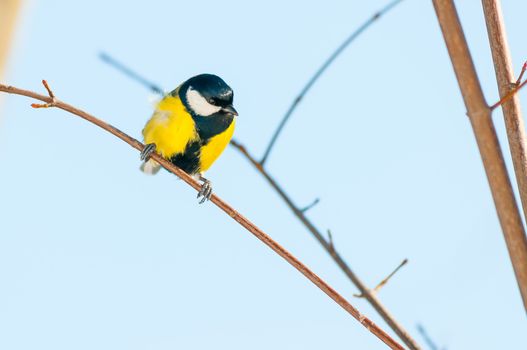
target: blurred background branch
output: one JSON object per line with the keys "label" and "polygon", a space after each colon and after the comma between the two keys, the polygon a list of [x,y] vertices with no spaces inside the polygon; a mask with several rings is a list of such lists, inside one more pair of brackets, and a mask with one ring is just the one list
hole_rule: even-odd
{"label": "blurred background branch", "polygon": [[4,79],[4,72],[10,50],[11,45],[14,33],[18,13],[21,5],[21,0],[2,0],[0,3],[0,22],[2,25],[0,32],[0,80]]}
{"label": "blurred background branch", "polygon": [[[425,328],[422,324],[418,324],[417,327],[417,329],[418,331],[425,341],[426,344],[430,350],[441,350],[430,336]],[[446,350],[446,348],[442,348],[442,350]]]}
{"label": "blurred background branch", "polygon": [[128,76],[132,79],[137,81],[148,88],[153,92],[160,95],[164,95],[164,91],[158,85],[153,83],[121,63],[106,53],[102,51],[99,55],[100,59],[111,66],[112,66],[119,70],[123,73]]}
{"label": "blurred background branch", "polygon": [[21,0],[2,0],[0,3],[0,82],[4,79],[7,64],[15,29],[17,19],[21,4]]}

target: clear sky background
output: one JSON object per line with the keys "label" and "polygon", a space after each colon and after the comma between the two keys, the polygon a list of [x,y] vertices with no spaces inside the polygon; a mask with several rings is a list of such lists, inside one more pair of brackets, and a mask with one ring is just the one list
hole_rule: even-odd
{"label": "clear sky background", "polygon": [[[385,349],[384,345],[295,270],[210,203],[198,206],[192,189],[165,171],[152,178],[139,172],[139,153],[104,131],[60,110],[32,110],[28,98],[3,96],[0,121],[0,348],[8,350],[117,349]],[[523,349],[527,322],[475,141],[432,6],[431,1],[406,0],[353,43],[319,81],[291,119],[268,162],[268,168],[301,207],[319,196],[321,202],[307,214],[321,230],[332,229],[336,246],[358,275],[372,287],[405,258],[410,261],[380,293],[381,300],[423,346],[415,325],[422,324],[438,345],[450,349]],[[151,93],[97,59],[102,49],[169,90],[196,73],[209,72],[222,76],[235,90],[235,105],[240,113],[235,137],[260,157],[273,131],[294,96],[324,59],[359,25],[388,1],[268,1],[260,3],[245,1],[35,1],[25,3],[7,73],[6,83],[42,92],[41,79],[46,78],[59,98],[92,113],[137,138],[153,109]],[[384,329],[389,329],[365,301],[352,296],[356,289],[264,181],[237,151],[230,147],[208,173],[216,192],[308,265]],[[498,96],[480,1],[458,1],[459,11],[487,99],[494,103]],[[526,1],[504,0],[503,7],[516,72],[527,57],[525,34]],[[506,144],[501,110],[493,115],[502,143]]]}

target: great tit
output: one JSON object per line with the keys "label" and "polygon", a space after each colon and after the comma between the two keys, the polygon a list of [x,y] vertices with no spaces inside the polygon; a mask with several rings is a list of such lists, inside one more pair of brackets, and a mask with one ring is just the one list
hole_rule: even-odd
{"label": "great tit", "polygon": [[141,158],[144,162],[141,166],[141,170],[148,174],[154,174],[158,172],[161,166],[149,157],[154,151],[190,175],[203,182],[202,187],[198,194],[198,198],[202,196],[201,203],[211,198],[212,192],[211,182],[203,177],[204,172],[208,169],[224,150],[231,139],[235,128],[235,118],[238,114],[233,105],[233,91],[220,77],[210,74],[201,74],[187,80],[174,90],[164,96],[158,104],[152,116],[146,124],[142,132],[144,139],[145,147],[141,154]]}

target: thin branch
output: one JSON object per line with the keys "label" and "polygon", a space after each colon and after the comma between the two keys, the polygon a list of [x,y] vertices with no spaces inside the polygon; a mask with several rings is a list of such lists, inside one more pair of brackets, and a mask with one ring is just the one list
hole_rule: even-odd
{"label": "thin branch", "polygon": [[519,76],[515,83],[516,86],[520,85],[520,84],[522,80],[523,76],[527,70],[527,60],[523,65]]}
{"label": "thin branch", "polygon": [[51,102],[42,104],[39,104],[35,103],[31,104],[31,107],[36,108],[47,108],[54,107],[56,102],[56,98],[53,92],[50,88],[46,80],[42,80],[42,83],[47,91],[50,98],[51,98]]}
{"label": "thin branch", "polygon": [[396,0],[391,2],[373,15],[359,27],[337,48],[314,74],[302,89],[298,95],[293,101],[289,108],[283,117],[272,137],[260,162],[263,167],[267,160],[271,151],[281,132],[287,122],[296,108],[313,85],[333,62],[347,47],[369,27],[379,19],[380,17],[388,12],[403,0]]}
{"label": "thin branch", "polygon": [[[213,194],[210,200],[213,203],[276,253],[283,258],[357,320],[366,328],[392,349],[405,349],[368,318],[362,314],[323,280],[289,252],[260,229],[221,199],[217,195]],[[144,145],[135,139],[107,123],[75,107],[58,100],[53,96],[47,97],[30,91],[24,90],[11,86],[0,84],[0,91],[25,96],[42,101],[49,104],[53,103],[54,106],[78,116],[96,125],[116,136],[134,148],[140,151],[144,150]],[[154,153],[151,158],[158,162],[167,170],[179,177],[193,188],[199,192],[201,185],[189,175],[160,156]]]}
{"label": "thin branch", "polygon": [[333,242],[331,233],[328,229],[329,240],[326,240],[323,235],[297,206],[276,181],[246,149],[247,148],[235,140],[231,140],[231,145],[238,149],[241,153],[258,171],[268,182],[272,188],[276,191],[294,214],[315,238],[332,258],[339,267],[364,296],[391,328],[409,348],[415,350],[420,348],[417,343],[404,328],[389,312],[385,306],[380,301],[375,294],[370,291],[362,281],[351,269],[335,248]]}
{"label": "thin branch", "polygon": [[378,292],[383,286],[387,284],[387,283],[402,267],[408,263],[408,259],[404,259],[394,270],[374,288],[374,292]]}
{"label": "thin branch", "polygon": [[153,92],[160,95],[164,95],[165,93],[163,89],[159,86],[140,75],[135,71],[130,69],[126,66],[109,55],[102,51],[99,55],[100,59],[111,66],[115,68],[119,71],[123,73],[123,74],[149,88]]}
{"label": "thin branch", "polygon": [[461,25],[453,0],[433,0],[436,13],[453,66],[475,136],[489,183],[498,215],[524,304],[527,309],[527,241],[521,218],[507,171],[502,153],[491,117],[491,111],[485,100]]}
{"label": "thin branch", "polygon": [[[397,267],[374,288],[373,288],[372,292],[377,293],[383,286],[387,284],[390,279],[405,265],[408,263],[408,259],[404,259]],[[365,296],[362,294],[354,294],[354,296],[359,298],[363,298]]]}

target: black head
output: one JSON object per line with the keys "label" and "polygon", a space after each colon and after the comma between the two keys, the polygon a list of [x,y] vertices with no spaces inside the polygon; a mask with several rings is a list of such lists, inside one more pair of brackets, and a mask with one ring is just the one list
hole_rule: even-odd
{"label": "black head", "polygon": [[233,101],[233,91],[222,79],[215,75],[209,74],[202,74],[191,78],[182,84],[179,90],[179,95],[185,106],[191,113],[201,116],[207,116],[218,113],[223,113],[227,114],[238,115],[236,111],[232,105]]}

